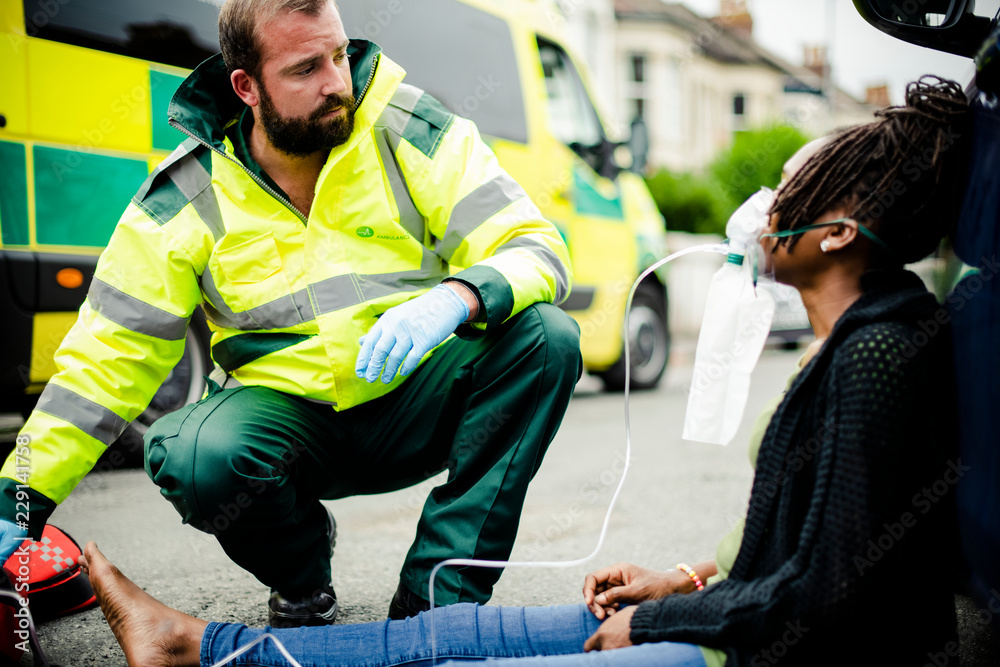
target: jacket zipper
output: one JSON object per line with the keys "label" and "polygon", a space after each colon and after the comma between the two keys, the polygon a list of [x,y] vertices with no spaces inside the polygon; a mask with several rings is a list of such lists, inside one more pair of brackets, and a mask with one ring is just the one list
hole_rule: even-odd
{"label": "jacket zipper", "polygon": [[307,224],[307,217],[302,214],[290,201],[283,197],[244,165],[240,161],[215,147],[190,131],[174,119],[170,119],[169,124],[186,135],[194,139],[214,152],[222,156],[235,164],[239,167],[257,183],[263,189],[284,205],[294,214],[298,217],[303,224]]}
{"label": "jacket zipper", "polygon": [[[307,217],[300,212],[290,201],[283,197],[244,165],[239,160],[216,148],[208,142],[197,136],[174,119],[168,119],[169,124],[191,138],[206,146],[211,150],[231,161],[238,166],[254,180],[259,186],[284,205],[299,218],[303,224],[307,224]],[[367,91],[374,77],[377,63],[377,59],[370,69],[368,78],[361,92],[357,97],[356,110]]]}
{"label": "jacket zipper", "polygon": [[370,70],[369,76],[360,94],[356,97],[356,101],[355,110],[359,107],[374,77],[375,72],[378,60],[378,55],[376,58],[375,63],[374,61]]}

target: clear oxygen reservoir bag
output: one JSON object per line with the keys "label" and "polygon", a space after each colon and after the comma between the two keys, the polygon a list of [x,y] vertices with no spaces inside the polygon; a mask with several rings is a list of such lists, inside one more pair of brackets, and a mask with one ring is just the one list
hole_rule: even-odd
{"label": "clear oxygen reservoir bag", "polygon": [[751,375],[768,336],[774,312],[774,300],[767,290],[757,289],[757,273],[760,262],[759,239],[766,226],[773,195],[771,189],[763,188],[739,207],[728,221],[726,230],[729,241],[729,254],[726,262],[714,275],[710,285],[696,352],[694,370],[682,435],[683,439],[725,445],[732,440],[741,421],[749,392]]}

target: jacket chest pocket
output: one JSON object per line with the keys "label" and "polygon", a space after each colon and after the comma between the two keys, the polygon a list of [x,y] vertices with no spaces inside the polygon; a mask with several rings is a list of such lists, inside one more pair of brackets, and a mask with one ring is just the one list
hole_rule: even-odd
{"label": "jacket chest pocket", "polygon": [[302,321],[297,312],[279,313],[281,301],[289,301],[291,290],[282,259],[272,234],[268,232],[264,234],[234,245],[217,248],[212,257],[209,264],[219,294],[233,312],[244,312],[262,329],[280,328],[292,326]]}

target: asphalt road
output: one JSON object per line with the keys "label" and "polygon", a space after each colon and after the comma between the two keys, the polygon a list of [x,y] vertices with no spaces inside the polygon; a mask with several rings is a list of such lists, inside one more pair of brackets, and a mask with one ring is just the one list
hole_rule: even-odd
{"label": "asphalt road", "polygon": [[[767,350],[756,368],[744,421],[734,443],[727,447],[686,442],[679,439],[692,370],[689,353],[675,353],[664,382],[656,391],[632,394],[631,408],[632,462],[603,544],[587,565],[559,569],[507,568],[490,604],[519,605],[577,603],[586,572],[623,559],[659,569],[713,557],[716,543],[745,511],[752,476],[745,445],[751,421],[767,399],[781,390],[800,353]],[[95,539],[108,557],[139,585],[166,604],[205,619],[264,626],[268,590],[227,558],[213,538],[185,525],[141,469],[91,474],[52,516],[52,522],[70,532],[81,543]],[[607,508],[625,464],[624,408],[621,395],[600,393],[596,380],[584,378],[528,495],[513,556],[517,560],[544,561],[579,559],[594,551]],[[442,478],[434,478],[421,485],[395,493],[329,502],[338,520],[339,536],[333,563],[334,581],[341,607],[338,624],[383,620],[398,579],[398,570],[409,545],[426,492]],[[63,667],[123,667],[126,662],[99,610],[94,609],[43,624],[38,633],[49,660]]]}

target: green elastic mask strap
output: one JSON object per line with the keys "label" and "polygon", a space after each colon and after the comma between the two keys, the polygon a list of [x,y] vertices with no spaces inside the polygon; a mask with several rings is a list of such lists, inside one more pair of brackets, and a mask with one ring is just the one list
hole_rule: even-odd
{"label": "green elastic mask strap", "polygon": [[[853,219],[850,218],[843,218],[827,222],[814,224],[795,229],[763,234],[761,238],[785,238],[805,233],[811,230],[842,223]],[[865,236],[871,241],[891,255],[894,254],[890,247],[873,232],[865,226],[858,223],[858,231]]]}
{"label": "green elastic mask strap", "polygon": [[[727,262],[738,266],[742,265],[746,256],[742,254],[729,252],[727,256]],[[758,267],[756,266],[756,262],[751,259],[750,264],[750,269],[752,276],[752,283],[756,288],[758,275]],[[726,239],[726,243],[729,243],[729,239]]]}

